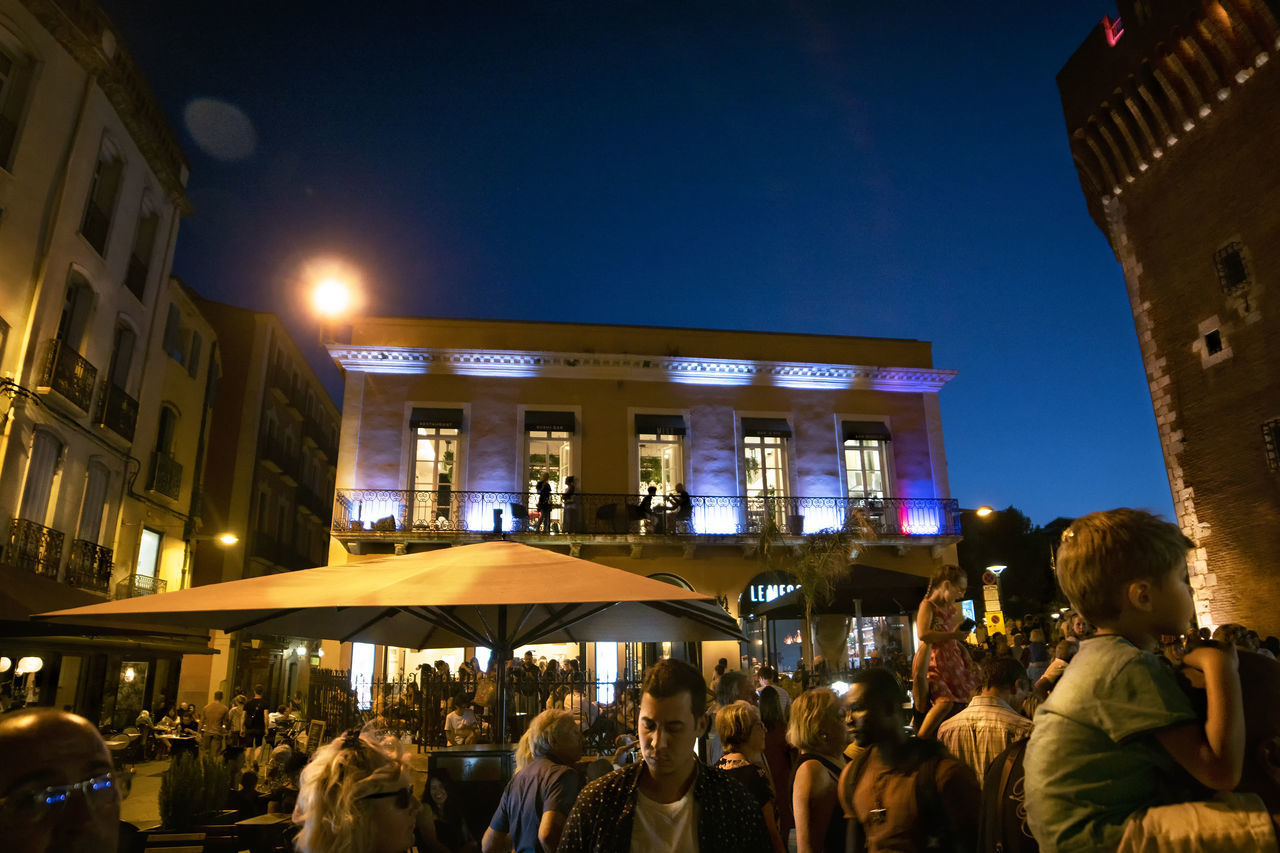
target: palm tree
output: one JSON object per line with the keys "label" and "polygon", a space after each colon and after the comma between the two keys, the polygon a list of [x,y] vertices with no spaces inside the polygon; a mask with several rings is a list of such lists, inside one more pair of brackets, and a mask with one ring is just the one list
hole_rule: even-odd
{"label": "palm tree", "polygon": [[812,631],[814,606],[831,602],[837,582],[849,576],[851,560],[855,560],[864,544],[876,538],[875,528],[861,508],[850,507],[841,526],[828,528],[803,536],[799,544],[792,546],[784,543],[783,534],[772,514],[766,511],[762,520],[754,555],[770,570],[787,572],[796,579],[804,604],[802,623],[802,658],[811,668],[814,662]]}

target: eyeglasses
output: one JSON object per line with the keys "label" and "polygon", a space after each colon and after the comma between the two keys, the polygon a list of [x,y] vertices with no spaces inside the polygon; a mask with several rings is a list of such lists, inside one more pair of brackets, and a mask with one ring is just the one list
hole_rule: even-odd
{"label": "eyeglasses", "polygon": [[90,807],[96,809],[105,808],[117,802],[116,780],[113,774],[109,772],[72,784],[50,786],[36,790],[20,791],[0,799],[0,814],[4,820],[14,823],[34,824],[44,821],[68,803],[73,792],[78,791]]}
{"label": "eyeglasses", "polygon": [[403,810],[407,810],[413,807],[414,803],[412,786],[399,789],[367,795],[361,798],[362,800],[377,799],[392,797],[396,797],[394,805],[397,809]]}

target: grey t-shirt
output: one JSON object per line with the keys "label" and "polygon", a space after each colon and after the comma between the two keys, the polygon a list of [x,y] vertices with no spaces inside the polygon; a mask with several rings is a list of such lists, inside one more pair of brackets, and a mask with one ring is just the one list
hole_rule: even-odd
{"label": "grey t-shirt", "polygon": [[490,823],[492,830],[510,835],[514,853],[541,853],[537,833],[545,811],[557,811],[567,818],[582,788],[583,780],[576,768],[557,763],[547,758],[537,758],[514,776],[503,793],[499,806]]}
{"label": "grey t-shirt", "polygon": [[1117,636],[1103,636],[1085,641],[1050,697],[1036,712],[1034,729],[1024,758],[1028,823],[1044,851],[1082,851],[1116,847],[1126,820],[1138,810],[1190,799],[1195,783],[1154,738],[1154,731],[1196,721],[1196,715],[1170,669],[1152,654]]}

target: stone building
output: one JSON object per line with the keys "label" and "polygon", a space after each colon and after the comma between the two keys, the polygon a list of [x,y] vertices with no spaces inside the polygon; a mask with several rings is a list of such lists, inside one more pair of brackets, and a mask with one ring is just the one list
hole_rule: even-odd
{"label": "stone building", "polygon": [[[788,591],[787,579],[761,577],[762,567],[750,554],[765,516],[773,516],[792,545],[801,535],[841,524],[851,509],[864,513],[876,532],[863,543],[850,574],[868,617],[866,644],[889,632],[899,644],[910,644],[909,618],[934,567],[956,559],[957,509],[950,497],[937,394],[954,373],[932,367],[930,344],[919,341],[640,327],[366,317],[355,321],[349,337],[328,347],[346,378],[330,563],[463,544],[500,534],[715,595],[743,624],[754,644],[708,643],[701,650],[670,645],[542,650],[550,656],[580,657],[601,676],[635,671],[656,654],[681,654],[710,668],[720,656],[743,662],[786,654],[799,622],[779,619],[766,631],[767,609]],[[834,665],[845,664],[858,647],[845,626],[824,642]],[[389,650],[386,671],[410,671],[416,659],[408,650]],[[908,591],[875,610],[870,601],[894,578]],[[692,496],[689,513],[671,509],[678,484]],[[552,498],[540,508],[537,487],[545,475]],[[647,515],[640,505],[652,487],[656,497]],[[842,603],[846,617],[861,605],[851,599]],[[565,497],[570,476],[577,492]]]}
{"label": "stone building", "polygon": [[[198,489],[198,457],[214,340],[168,275],[180,216],[187,212],[185,160],[138,71],[104,15],[91,3],[4,0],[0,5],[0,418],[0,521],[5,527],[0,565],[0,692],[8,699],[73,707],[91,719],[118,723],[133,710],[174,696],[180,652],[193,644],[182,639],[99,636],[90,642],[68,627],[30,623],[30,613],[88,603],[117,591],[141,591],[140,575],[181,583],[187,537],[196,527],[192,500]],[[196,334],[180,338],[182,351],[166,354],[169,314],[175,309]]]}
{"label": "stone building", "polygon": [[[200,299],[196,303],[215,331],[222,351],[222,373],[215,401],[202,512],[211,529],[233,531],[240,541],[228,547],[200,547],[194,559],[194,586],[326,564],[340,423],[338,410],[278,316]],[[305,688],[310,655],[297,655],[300,638],[231,636],[216,631],[213,644],[223,653],[210,662],[212,669],[201,672],[197,660],[184,664],[184,694],[243,688],[262,682],[277,703]]]}
{"label": "stone building", "polygon": [[1280,312],[1271,275],[1280,269],[1280,62],[1280,4],[1273,0],[1120,0],[1120,18],[1102,20],[1061,70],[1058,82],[1073,157],[1091,216],[1107,238],[1123,271],[1149,384],[1178,523],[1198,545],[1189,564],[1200,625],[1242,622],[1264,633],[1280,634],[1280,585],[1274,583],[1280,563],[1280,445]]}

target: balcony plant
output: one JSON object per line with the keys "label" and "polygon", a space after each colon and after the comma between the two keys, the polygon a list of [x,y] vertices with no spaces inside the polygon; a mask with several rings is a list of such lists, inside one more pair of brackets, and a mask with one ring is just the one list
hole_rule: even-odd
{"label": "balcony plant", "polygon": [[[766,512],[762,520],[754,554],[769,570],[786,572],[793,576],[799,588],[804,606],[802,621],[802,660],[811,668],[814,663],[814,607],[832,601],[836,583],[850,575],[850,565],[865,544],[876,537],[875,528],[862,509],[850,508],[841,527],[827,528],[801,537],[800,543],[793,545],[784,542],[784,534],[772,512]],[[842,617],[845,628],[840,637],[847,639],[848,614]]]}

